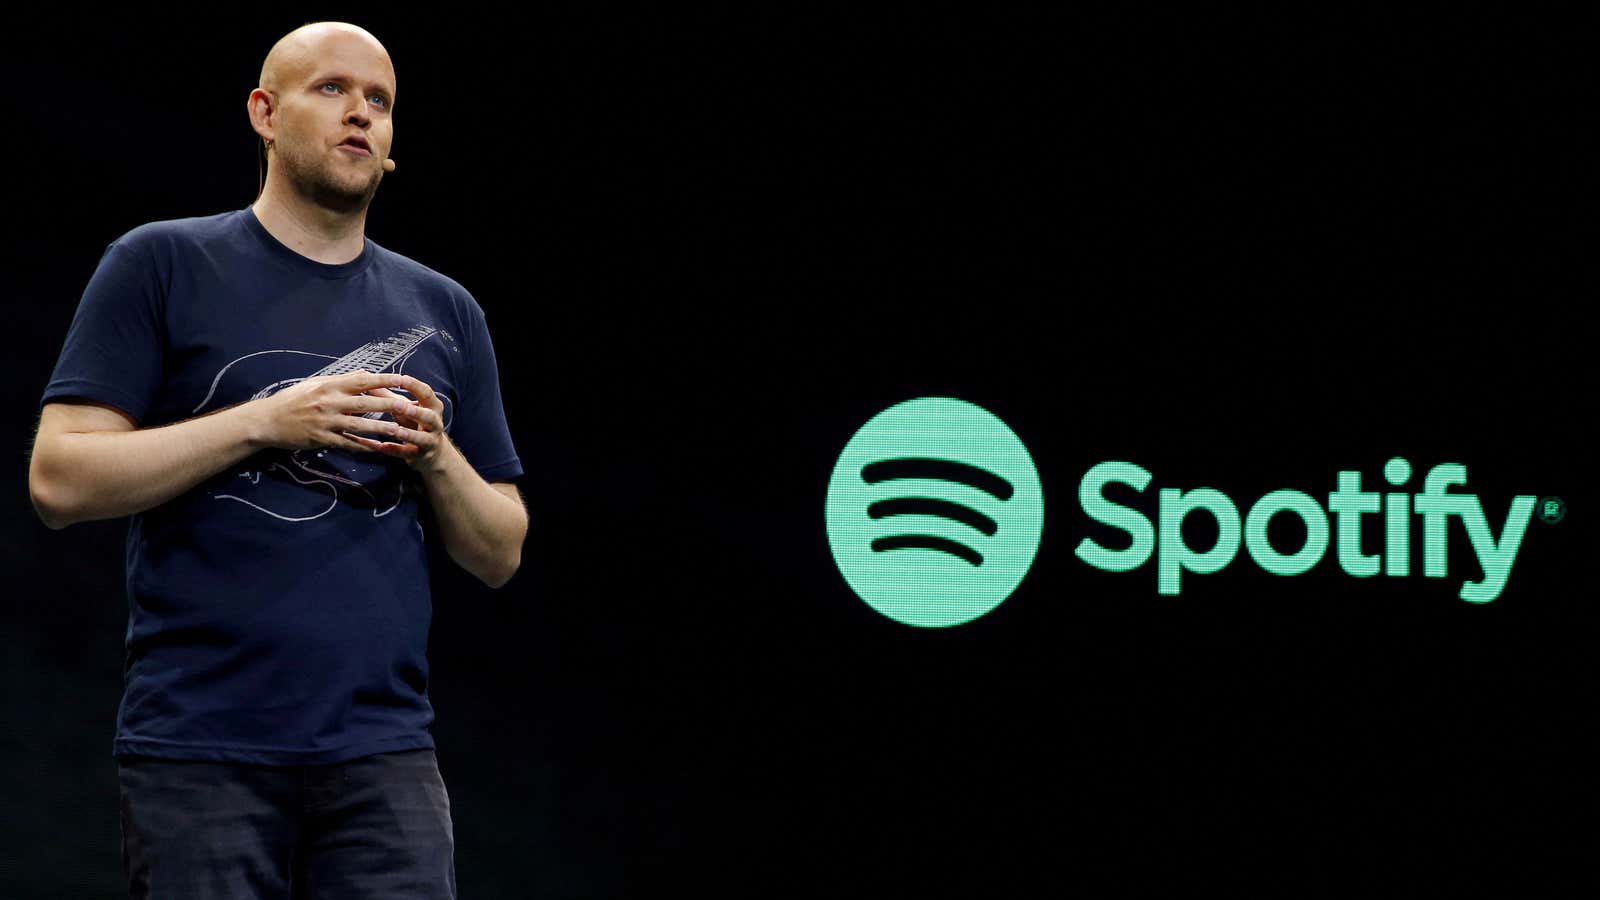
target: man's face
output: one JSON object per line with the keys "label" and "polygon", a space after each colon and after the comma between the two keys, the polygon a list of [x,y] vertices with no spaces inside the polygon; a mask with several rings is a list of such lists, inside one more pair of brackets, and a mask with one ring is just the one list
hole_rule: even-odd
{"label": "man's face", "polygon": [[[276,103],[273,166],[281,166],[293,189],[324,208],[343,213],[359,212],[368,205],[382,176],[381,160],[387,157],[393,134],[391,109],[395,92],[395,74],[386,53],[361,35],[335,31],[309,43],[288,65],[280,82]],[[346,142],[354,136],[367,144],[364,152]]]}

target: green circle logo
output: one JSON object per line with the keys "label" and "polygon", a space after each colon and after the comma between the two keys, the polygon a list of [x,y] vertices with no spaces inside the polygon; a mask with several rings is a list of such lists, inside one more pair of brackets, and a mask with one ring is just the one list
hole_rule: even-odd
{"label": "green circle logo", "polygon": [[905,401],[876,414],[849,441],[832,471],[826,502],[826,523],[832,555],[847,583],[868,605],[894,621],[920,627],[948,627],[974,620],[998,606],[1016,589],[1032,565],[1043,531],[1043,497],[1037,471],[1024,445],[1004,422],[985,409],[960,399],[932,397]]}

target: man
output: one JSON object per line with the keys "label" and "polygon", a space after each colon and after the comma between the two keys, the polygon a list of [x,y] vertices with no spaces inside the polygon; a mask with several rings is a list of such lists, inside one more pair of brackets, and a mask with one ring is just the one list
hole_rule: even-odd
{"label": "man", "polygon": [[459,283],[364,238],[365,219],[392,145],[396,83],[390,57],[374,36],[351,24],[322,22],[296,29],[271,48],[247,105],[251,123],[268,150],[268,175],[254,205],[221,215],[147,223],[110,243],[86,289],[45,393],[30,471],[32,502],[49,527],[128,515],[127,584],[130,606],[124,690],[113,747],[121,781],[123,864],[134,896],[181,897],[454,897],[453,829],[432,740],[426,645],[432,606],[420,508],[425,502],[450,558],[493,588],[503,586],[516,570],[529,521],[513,479],[524,474],[504,418],[493,347],[480,306]]}

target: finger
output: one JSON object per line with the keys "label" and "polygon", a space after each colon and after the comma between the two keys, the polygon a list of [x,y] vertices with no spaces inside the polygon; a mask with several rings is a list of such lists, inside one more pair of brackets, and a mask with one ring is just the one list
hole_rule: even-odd
{"label": "finger", "polygon": [[368,392],[368,394],[392,401],[398,405],[391,407],[384,407],[384,411],[396,413],[416,418],[428,408],[420,404],[413,398],[400,393],[383,388],[378,388]]}
{"label": "finger", "polygon": [[[443,431],[442,417],[437,411],[416,405],[408,414],[416,419],[416,425],[429,432],[436,433]],[[409,423],[407,427],[413,427]]]}
{"label": "finger", "polygon": [[406,446],[417,446],[422,441],[426,440],[427,432],[403,427],[398,427],[394,433],[386,436],[390,442]]}
{"label": "finger", "polygon": [[418,412],[426,408],[417,404],[411,397],[382,388],[376,388],[366,394],[380,401],[378,405],[360,407],[361,409],[377,411],[391,415],[395,421],[413,429],[419,425],[416,419]]}
{"label": "finger", "polygon": [[337,436],[340,440],[339,447],[348,451],[363,452],[380,452],[380,443],[372,440],[345,432],[339,432]]}
{"label": "finger", "polygon": [[418,423],[408,423],[397,421],[393,423],[384,423],[384,428],[376,429],[377,433],[397,442],[408,442],[414,444],[421,444],[429,440],[432,436],[430,432],[410,426]]}
{"label": "finger", "polygon": [[356,435],[349,435],[350,439],[358,444],[359,448],[365,452],[375,452],[396,457],[406,457],[412,455],[417,448],[413,444],[376,441]]}
{"label": "finger", "polygon": [[407,428],[434,431],[438,430],[439,416],[432,410],[414,401],[407,400],[401,411],[395,413],[395,419]]}
{"label": "finger", "polygon": [[345,377],[354,385],[354,392],[370,392],[384,387],[402,385],[410,377],[394,373],[372,373],[365,370],[358,370]]}
{"label": "finger", "polygon": [[397,430],[404,430],[402,426],[395,422],[355,415],[341,415],[331,426],[341,431],[386,437],[393,436]]}
{"label": "finger", "polygon": [[365,392],[370,395],[399,399],[408,402],[415,402],[413,397],[407,392],[398,391],[383,387],[378,387]]}
{"label": "finger", "polygon": [[352,396],[350,405],[346,411],[353,412],[375,412],[409,416],[413,415],[414,405],[409,399],[392,394],[387,397],[368,394]]}
{"label": "finger", "polygon": [[442,401],[438,400],[437,396],[430,386],[419,380],[410,376],[401,375],[399,385],[405,388],[420,399],[422,403],[431,409],[437,407],[442,409]]}

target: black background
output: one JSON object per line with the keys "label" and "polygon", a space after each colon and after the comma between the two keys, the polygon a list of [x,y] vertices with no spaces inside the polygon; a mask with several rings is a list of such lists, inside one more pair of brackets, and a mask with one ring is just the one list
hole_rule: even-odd
{"label": "black background", "polygon": [[[864,17],[713,15],[345,18],[377,34],[397,67],[395,161],[368,216],[368,236],[461,281],[486,309],[533,523],[517,577],[495,592],[438,557],[431,654],[440,766],[451,790],[462,896],[641,896],[675,882],[712,895],[1117,892],[1219,884],[1250,894],[1412,892],[1506,876],[1529,894],[1572,888],[1594,833],[1584,725],[1591,707],[1593,619],[1578,562],[1586,508],[1577,465],[1593,406],[1577,379],[1592,345],[1581,321],[1594,126],[1578,30],[1560,21],[955,16],[910,9]],[[8,896],[116,895],[116,770],[108,751],[121,684],[123,519],[48,531],[22,503],[36,408],[80,294],[107,243],[141,222],[242,209],[257,190],[245,101],[271,43],[307,18],[158,23],[132,17],[22,26],[5,74],[17,288],[6,304],[26,340],[8,380],[17,390],[8,557],[5,766]],[[1394,454],[1413,462],[1413,491],[1433,464],[1463,462],[1497,537],[1513,494],[1562,495],[1572,512],[1559,526],[1532,522],[1503,596],[1480,606],[1455,596],[1479,572],[1459,522],[1450,524],[1450,578],[1423,579],[1415,528],[1411,579],[1351,579],[1333,559],[1292,580],[1262,573],[1243,552],[1222,574],[1186,577],[1180,597],[1158,596],[1152,564],[1123,576],[1090,570],[1071,551],[1094,528],[1076,505],[1077,482],[1096,461],[1128,459],[1155,473],[1141,508],[1163,487],[1223,489],[1241,508],[1278,487],[1326,498],[1340,469],[1360,470],[1370,491]],[[939,394],[976,402],[1006,421],[1033,454],[1047,499],[1043,546],[1023,586],[990,615],[946,632],[897,625],[858,601],[833,566],[822,521],[828,473],[852,433],[889,404]],[[1377,552],[1382,520],[1368,517],[1367,552]]]}

